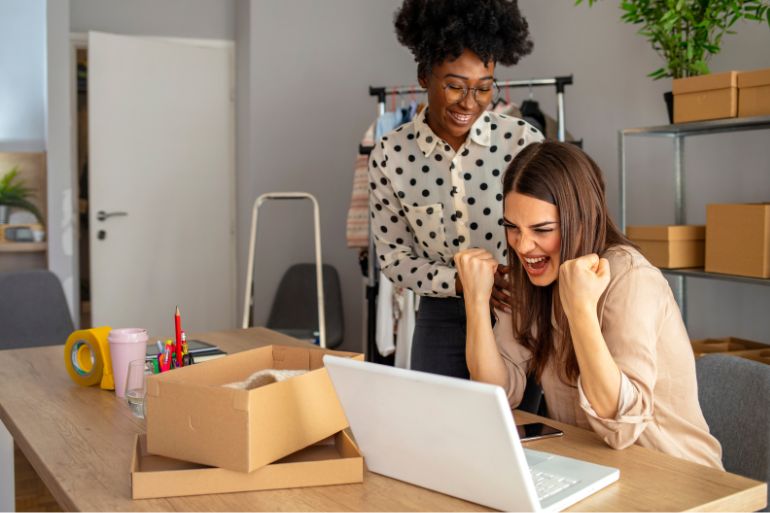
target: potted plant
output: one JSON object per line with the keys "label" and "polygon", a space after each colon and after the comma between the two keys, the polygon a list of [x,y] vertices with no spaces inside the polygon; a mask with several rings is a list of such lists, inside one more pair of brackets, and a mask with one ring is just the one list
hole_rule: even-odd
{"label": "potted plant", "polygon": [[38,208],[29,200],[33,195],[33,190],[25,185],[24,181],[18,176],[18,166],[13,166],[0,180],[0,224],[7,224],[9,220],[11,208],[18,208],[29,211],[34,214],[40,224],[45,224],[42,215]]}
{"label": "potted plant", "polygon": [[[719,52],[724,35],[736,33],[731,29],[739,20],[744,19],[770,23],[770,0],[621,0],[620,5],[624,13],[621,18],[624,22],[642,26],[637,33],[647,38],[655,51],[665,60],[665,65],[647,75],[656,80],[669,77],[674,79],[709,74],[708,60]],[[671,93],[667,92],[666,103],[671,106]],[[589,7],[599,0],[588,0]],[[582,4],[584,0],[576,0],[576,5]]]}

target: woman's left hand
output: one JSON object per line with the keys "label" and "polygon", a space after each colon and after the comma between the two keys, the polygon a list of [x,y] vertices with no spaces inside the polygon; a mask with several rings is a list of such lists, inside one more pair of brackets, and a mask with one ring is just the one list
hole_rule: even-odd
{"label": "woman's left hand", "polygon": [[560,267],[559,278],[559,294],[562,306],[568,318],[580,313],[591,313],[595,316],[598,301],[610,282],[610,271],[608,259],[601,258],[596,254],[589,254],[563,263]]}

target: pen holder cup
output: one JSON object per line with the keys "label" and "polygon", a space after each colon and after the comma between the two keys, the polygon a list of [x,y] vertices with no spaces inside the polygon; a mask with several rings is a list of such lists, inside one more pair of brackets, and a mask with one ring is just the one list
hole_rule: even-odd
{"label": "pen holder cup", "polygon": [[112,366],[114,378],[116,395],[121,398],[125,398],[125,388],[129,362],[145,358],[146,350],[146,344],[148,339],[147,330],[138,328],[127,328],[125,329],[115,329],[111,330],[108,336]]}

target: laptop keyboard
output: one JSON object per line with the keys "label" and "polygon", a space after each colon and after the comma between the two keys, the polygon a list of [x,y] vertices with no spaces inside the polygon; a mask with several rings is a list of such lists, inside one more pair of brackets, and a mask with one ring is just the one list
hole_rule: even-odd
{"label": "laptop keyboard", "polygon": [[562,491],[577,483],[579,481],[562,476],[552,474],[532,469],[530,469],[531,474],[533,479],[538,497],[541,501]]}

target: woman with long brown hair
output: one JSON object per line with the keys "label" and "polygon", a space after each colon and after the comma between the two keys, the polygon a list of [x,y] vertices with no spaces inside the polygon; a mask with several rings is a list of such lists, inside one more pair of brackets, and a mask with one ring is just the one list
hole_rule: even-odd
{"label": "woman with long brown hair", "polygon": [[493,329],[488,307],[497,264],[489,253],[479,248],[464,250],[454,257],[464,288],[467,328],[466,358],[472,379],[504,386],[512,407],[519,405],[528,372],[534,372],[544,390],[550,418],[596,431],[611,447],[622,449],[634,443],[706,465],[722,469],[720,444],[709,432],[698,403],[694,360],[684,323],[667,281],[635,248],[612,222],[607,208],[601,171],[589,156],[570,144],[547,142],[529,145],[517,155],[503,177],[504,215],[510,270],[511,314],[495,310],[497,321]]}

